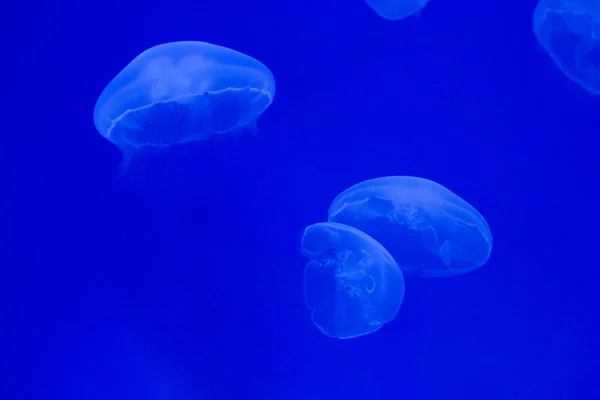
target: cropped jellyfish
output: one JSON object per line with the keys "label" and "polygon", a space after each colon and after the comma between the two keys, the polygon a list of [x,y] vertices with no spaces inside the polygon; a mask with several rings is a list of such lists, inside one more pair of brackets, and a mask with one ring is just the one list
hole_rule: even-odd
{"label": "cropped jellyfish", "polygon": [[384,18],[390,20],[401,20],[416,14],[422,10],[429,2],[431,0],[365,0],[368,5],[379,15]]}
{"label": "cropped jellyfish", "polygon": [[600,2],[593,0],[540,0],[535,9],[533,17],[533,30],[540,44],[563,73],[571,80],[593,94],[600,94]]}
{"label": "cropped jellyfish", "polygon": [[255,122],[271,103],[275,94],[274,77],[267,67],[256,59],[231,49],[203,42],[183,41],[157,45],[143,52],[130,62],[105,88],[98,99],[94,111],[94,123],[99,133],[118,147],[123,152],[125,164],[139,150],[167,148],[176,145],[197,141],[202,141],[215,136],[235,133],[254,126]]}
{"label": "cropped jellyfish", "polygon": [[347,224],[368,234],[384,246],[394,258],[402,271],[410,275],[430,277],[443,277],[461,274],[475,269],[485,264],[490,256],[492,245],[492,237],[488,224],[479,212],[464,200],[440,184],[423,178],[404,176],[392,176],[372,179],[357,184],[345,190],[333,200],[328,213],[329,221]]}
{"label": "cropped jellyfish", "polygon": [[304,277],[305,301],[308,308],[312,310],[311,318],[315,326],[328,336],[344,339],[365,335],[377,331],[386,323],[394,319],[402,303],[404,292],[404,281],[402,273],[393,258],[384,247],[368,235],[352,227],[334,222],[326,222],[312,225],[303,230],[300,243],[301,251],[310,260],[305,268]]}

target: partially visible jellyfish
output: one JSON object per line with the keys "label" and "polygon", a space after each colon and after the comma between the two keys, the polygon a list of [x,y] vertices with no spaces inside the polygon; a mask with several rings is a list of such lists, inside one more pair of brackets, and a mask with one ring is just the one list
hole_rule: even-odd
{"label": "partially visible jellyfish", "polygon": [[563,73],[570,79],[588,91],[594,94],[600,94],[600,2],[595,0],[540,0],[535,9],[533,17],[533,30],[539,42]]}
{"label": "partially visible jellyfish", "polygon": [[384,246],[394,258],[402,271],[410,275],[433,277],[442,277],[461,274],[475,269],[485,264],[490,256],[492,245],[492,237],[488,224],[478,211],[461,198],[440,184],[426,179],[406,176],[393,176],[372,179],[357,184],[345,190],[334,199],[329,209],[329,221],[346,224],[365,232]]}
{"label": "partially visible jellyfish", "polygon": [[302,253],[310,260],[305,268],[304,279],[306,305],[312,310],[312,322],[327,336],[345,339],[364,335],[377,331],[386,323],[394,319],[402,303],[404,292],[404,281],[402,273],[393,258],[383,246],[366,234],[352,227],[337,223],[327,222],[312,225],[303,230],[300,244]]}
{"label": "partially visible jellyfish", "polygon": [[231,49],[203,42],[183,41],[158,45],[143,52],[127,65],[107,86],[98,98],[94,111],[94,123],[99,133],[114,144],[123,152],[125,166],[136,152],[143,149],[158,149],[195,141],[201,141],[217,135],[232,134],[253,126],[257,119],[271,103],[275,94],[274,77],[267,67],[256,59]]}
{"label": "partially visible jellyfish", "polygon": [[365,0],[368,5],[379,15],[384,18],[390,20],[401,20],[416,14],[422,10],[429,2],[431,0]]}

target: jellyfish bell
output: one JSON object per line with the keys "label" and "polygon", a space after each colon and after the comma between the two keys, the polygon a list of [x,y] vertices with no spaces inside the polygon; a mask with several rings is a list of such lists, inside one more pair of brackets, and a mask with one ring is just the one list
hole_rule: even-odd
{"label": "jellyfish bell", "polygon": [[600,3],[596,1],[584,0],[539,0],[533,14],[533,30],[538,42],[565,76],[593,95],[600,95]]}
{"label": "jellyfish bell", "polygon": [[348,339],[373,333],[395,318],[402,303],[404,294],[404,279],[401,271],[392,257],[382,245],[366,234],[350,226],[333,222],[312,224],[304,229],[300,244],[300,250],[308,260],[304,270],[304,303],[311,311],[311,321],[321,332],[330,337]]}
{"label": "jellyfish bell", "polygon": [[328,214],[329,221],[346,224],[355,228],[372,237],[388,250],[403,272],[409,275],[428,277],[446,277],[463,274],[482,267],[489,259],[492,249],[492,235],[487,221],[472,205],[439,183],[423,178],[408,176],[386,176],[367,180],[356,184],[341,192],[331,203]]}
{"label": "jellyfish bell", "polygon": [[230,136],[245,131],[256,132],[256,119],[269,107],[275,94],[275,80],[269,69],[259,61],[238,51],[204,42],[184,41],[157,45],[143,52],[131,61],[106,87],[97,100],[94,111],[94,123],[99,133],[119,148],[123,154],[123,163],[126,169],[134,157],[151,152],[159,154],[174,147],[222,136]]}
{"label": "jellyfish bell", "polygon": [[397,20],[401,20],[419,14],[424,7],[428,4],[430,0],[365,0],[368,5],[380,16],[385,19],[394,21]]}

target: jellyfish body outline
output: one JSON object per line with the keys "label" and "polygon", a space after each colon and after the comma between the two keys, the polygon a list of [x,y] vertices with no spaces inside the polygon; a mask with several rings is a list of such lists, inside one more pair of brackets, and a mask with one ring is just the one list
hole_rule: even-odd
{"label": "jellyfish body outline", "polygon": [[304,229],[300,243],[302,253],[309,260],[304,269],[304,298],[306,306],[311,310],[311,320],[316,327],[327,336],[343,339],[348,339],[373,333],[395,318],[402,303],[404,294],[404,279],[401,271],[387,250],[366,234],[347,225],[329,222],[312,224]]}
{"label": "jellyfish body outline", "polygon": [[250,125],[262,114],[271,103],[275,94],[275,81],[269,69],[258,60],[232,49],[204,42],[183,41],[160,44],[147,49],[136,57],[112,79],[99,96],[94,109],[94,123],[99,133],[120,148],[167,147],[238,130]]}
{"label": "jellyfish body outline", "polygon": [[533,30],[538,42],[565,76],[592,94],[600,94],[600,3],[589,0],[539,0],[534,10],[532,21]]}
{"label": "jellyfish body outline", "polygon": [[394,258],[405,274],[432,277],[443,277],[462,274],[478,268],[486,263],[491,253],[492,245],[492,235],[487,222],[479,212],[463,199],[438,183],[422,178],[406,176],[390,176],[367,180],[354,185],[343,191],[332,201],[328,213],[329,221],[350,225],[368,234],[384,246]]}
{"label": "jellyfish body outline", "polygon": [[419,13],[431,0],[365,0],[366,3],[381,17],[388,20],[395,21],[404,19]]}

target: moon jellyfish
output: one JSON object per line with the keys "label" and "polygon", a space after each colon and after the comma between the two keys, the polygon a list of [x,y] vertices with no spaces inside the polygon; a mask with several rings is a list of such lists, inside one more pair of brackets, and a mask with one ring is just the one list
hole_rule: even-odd
{"label": "moon jellyfish", "polygon": [[346,224],[365,232],[384,246],[394,258],[403,272],[408,274],[432,277],[444,277],[468,272],[485,264],[490,255],[492,247],[492,237],[488,224],[478,211],[461,198],[440,184],[426,179],[406,176],[392,176],[368,180],[355,185],[345,190],[334,199],[329,209],[329,221]]}
{"label": "moon jellyfish", "polygon": [[345,339],[368,334],[379,330],[384,324],[393,320],[402,304],[404,292],[404,281],[401,271],[392,257],[384,247],[368,235],[347,225],[331,222],[313,224],[306,228],[301,235],[301,251],[309,260],[304,272],[305,300],[306,304],[312,311],[312,322],[327,336]]}
{"label": "moon jellyfish", "polygon": [[430,0],[366,0],[366,2],[377,14],[386,19],[391,20],[401,20],[416,14],[424,8],[428,4]]}
{"label": "moon jellyfish", "polygon": [[273,76],[267,67],[256,59],[231,49],[203,42],[184,41],[157,45],[143,52],[130,62],[105,88],[98,99],[94,111],[94,123],[99,133],[114,144],[123,152],[125,164],[134,153],[142,149],[158,149],[195,141],[202,141],[218,135],[233,134],[252,126],[271,103],[275,94],[275,84]]}
{"label": "moon jellyfish", "polygon": [[539,42],[562,72],[570,79],[591,93],[600,94],[600,2],[593,0],[540,0],[535,9],[533,17],[533,30]]}

